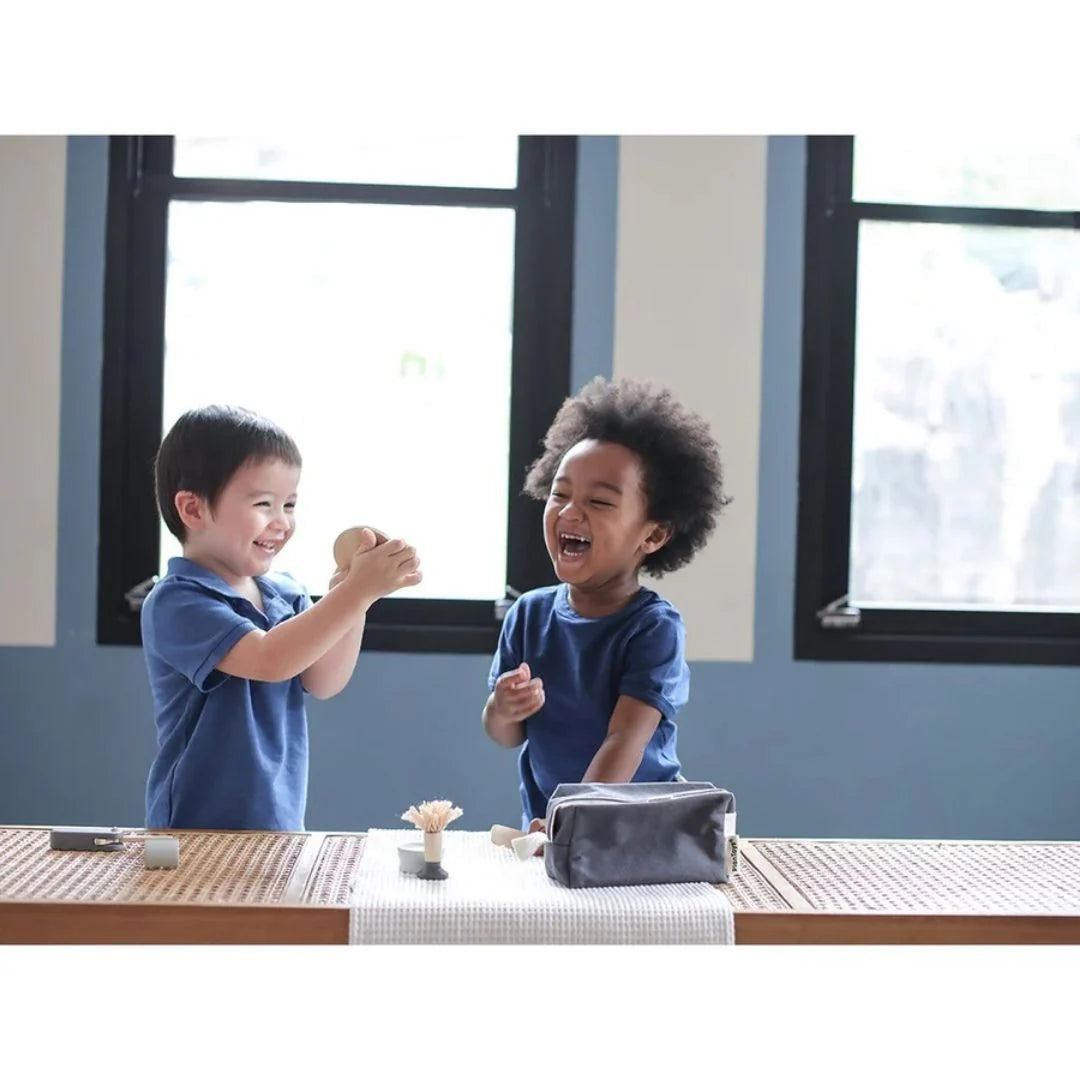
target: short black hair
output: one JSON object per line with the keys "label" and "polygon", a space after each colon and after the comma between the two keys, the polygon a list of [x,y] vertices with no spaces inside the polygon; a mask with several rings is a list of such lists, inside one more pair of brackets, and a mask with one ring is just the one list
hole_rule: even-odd
{"label": "short black hair", "polygon": [[577,443],[588,439],[619,444],[636,453],[642,462],[648,518],[667,525],[673,532],[665,546],[645,557],[641,569],[655,578],[686,565],[714,531],[718,513],[731,499],[723,492],[723,476],[718,447],[705,420],[676,400],[669,390],[652,381],[623,378],[610,381],[598,376],[586,385],[577,396],[565,399],[544,439],[544,453],[529,467],[523,491],[536,499],[546,500],[563,455]]}
{"label": "short black hair", "polygon": [[295,441],[273,422],[247,409],[224,405],[210,405],[186,411],[175,423],[163,439],[155,460],[155,485],[159,510],[168,529],[182,543],[186,537],[186,530],[175,507],[175,495],[181,491],[190,491],[207,500],[212,508],[220,493],[239,469],[247,463],[275,459],[299,468],[303,462]]}

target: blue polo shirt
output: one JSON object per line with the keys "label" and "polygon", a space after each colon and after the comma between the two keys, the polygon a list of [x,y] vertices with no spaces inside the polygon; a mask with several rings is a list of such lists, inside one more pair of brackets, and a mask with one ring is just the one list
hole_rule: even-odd
{"label": "blue polo shirt", "polygon": [[526,740],[519,755],[518,765],[524,822],[546,816],[547,802],[559,782],[580,782],[605,737],[618,698],[625,694],[656,708],[662,717],[647,746],[633,781],[673,781],[679,778],[675,717],[689,698],[689,670],[685,661],[685,630],[678,610],[652,590],[643,587],[622,610],[599,618],[586,618],[571,608],[566,584],[536,589],[521,596],[506,614],[489,676],[491,690],[498,676],[526,661],[534,677],[543,679],[546,704],[525,722]]}
{"label": "blue polo shirt", "polygon": [[171,558],[166,575],[150,590],[141,610],[143,647],[153,696],[158,750],[150,769],[146,793],[146,826],[152,828],[303,830],[308,778],[308,733],[303,689],[298,676],[283,682],[259,682],[226,675],[215,667],[239,640],[254,629],[267,630],[311,606],[306,590],[285,573],[256,578],[266,610],[264,614],[214,573],[185,558]]}

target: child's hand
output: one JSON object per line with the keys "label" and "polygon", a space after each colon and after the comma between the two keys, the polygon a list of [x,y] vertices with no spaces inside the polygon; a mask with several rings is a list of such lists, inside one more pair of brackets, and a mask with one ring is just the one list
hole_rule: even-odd
{"label": "child's hand", "polygon": [[365,551],[379,544],[386,542],[389,538],[386,534],[372,527],[362,527],[356,526],[344,530],[336,539],[333,546],[333,555],[336,567],[343,570],[348,570],[352,555],[358,550]]}
{"label": "child's hand", "polygon": [[[526,832],[530,834],[538,832],[546,832],[546,820],[533,818],[530,822]],[[533,853],[536,856],[543,857],[544,851],[542,847]]]}
{"label": "child's hand", "polygon": [[522,663],[518,667],[499,676],[493,689],[494,707],[500,716],[509,721],[522,721],[534,714],[543,706],[545,699],[542,680],[538,678],[532,678],[528,664]]}
{"label": "child's hand", "polygon": [[377,542],[374,534],[365,529],[365,541],[352,556],[346,577],[365,597],[373,601],[401,588],[418,584],[422,579],[419,560],[413,547],[398,538]]}
{"label": "child's hand", "polygon": [[[335,545],[335,556],[344,554],[345,541],[350,532],[354,534],[354,539],[348,540],[356,546],[352,553],[364,552],[369,550],[388,539],[386,535],[375,529],[365,527],[358,530],[349,530],[341,535]],[[328,591],[333,589],[348,577],[351,555],[345,561],[345,566],[338,565],[330,579],[328,587]]]}

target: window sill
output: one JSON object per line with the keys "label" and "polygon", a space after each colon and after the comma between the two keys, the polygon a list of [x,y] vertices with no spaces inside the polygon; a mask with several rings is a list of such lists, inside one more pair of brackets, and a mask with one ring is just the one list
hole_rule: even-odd
{"label": "window sill", "polygon": [[1074,636],[1039,636],[1035,633],[1020,635],[906,633],[884,629],[864,630],[823,629],[815,625],[796,627],[794,659],[800,661],[952,664],[1066,666],[1080,666],[1080,631]]}
{"label": "window sill", "polygon": [[[364,632],[362,652],[391,652],[481,654],[491,656],[497,647],[500,628],[496,623],[490,626],[417,625],[404,625],[369,623]],[[142,647],[138,616],[114,620],[98,628],[97,644],[107,646],[116,645]]]}

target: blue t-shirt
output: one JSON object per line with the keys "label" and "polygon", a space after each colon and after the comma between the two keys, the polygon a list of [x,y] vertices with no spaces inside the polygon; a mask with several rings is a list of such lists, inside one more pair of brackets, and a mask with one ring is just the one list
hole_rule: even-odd
{"label": "blue t-shirt", "polygon": [[265,614],[214,573],[185,558],[171,558],[167,574],[150,590],[141,610],[143,646],[153,696],[158,749],[150,769],[146,793],[146,827],[155,828],[303,830],[308,778],[308,733],[303,690],[299,676],[282,682],[259,682],[224,674],[215,667],[240,639],[256,628],[265,631],[311,606],[306,590],[285,573],[257,577]]}
{"label": "blue t-shirt", "polygon": [[525,740],[518,761],[524,822],[545,817],[548,800],[559,782],[580,782],[604,739],[618,698],[625,694],[656,708],[662,717],[648,744],[633,781],[675,781],[680,775],[674,718],[689,698],[689,671],[684,658],[685,632],[682,620],[675,608],[650,589],[642,588],[622,610],[597,618],[583,617],[571,607],[565,583],[528,592],[519,598],[506,614],[489,677],[489,690],[499,676],[524,661],[543,682],[546,701],[541,709],[525,721]]}

